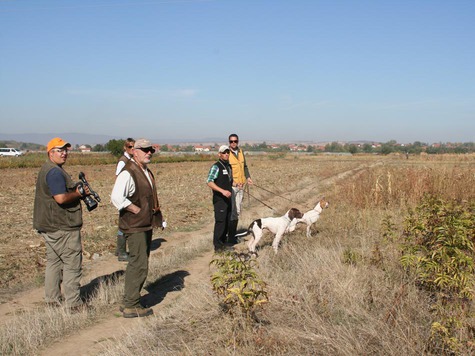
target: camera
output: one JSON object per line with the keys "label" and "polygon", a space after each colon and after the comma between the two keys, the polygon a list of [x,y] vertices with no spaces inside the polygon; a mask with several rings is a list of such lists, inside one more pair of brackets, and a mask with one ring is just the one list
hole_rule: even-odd
{"label": "camera", "polygon": [[[101,200],[100,197],[91,187],[87,181],[83,172],[79,172],[79,178],[81,181],[77,184],[79,193],[84,197],[80,198],[83,200],[86,206],[88,211],[92,211],[93,210],[98,206],[98,202],[102,201]],[[86,193],[84,187],[88,188],[90,192],[90,194],[91,195],[85,196]]]}

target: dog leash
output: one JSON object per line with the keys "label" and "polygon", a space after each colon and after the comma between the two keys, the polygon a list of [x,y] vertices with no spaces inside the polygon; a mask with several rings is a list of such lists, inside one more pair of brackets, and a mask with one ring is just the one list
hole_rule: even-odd
{"label": "dog leash", "polygon": [[303,204],[293,201],[290,199],[275,193],[269,190],[255,184],[252,185],[263,190],[274,195],[282,198],[288,200],[288,201],[303,207],[308,208],[303,205]]}
{"label": "dog leash", "polygon": [[278,213],[278,211],[262,201],[251,194],[250,193],[248,189],[248,196],[252,197],[253,198],[265,206],[274,211]]}

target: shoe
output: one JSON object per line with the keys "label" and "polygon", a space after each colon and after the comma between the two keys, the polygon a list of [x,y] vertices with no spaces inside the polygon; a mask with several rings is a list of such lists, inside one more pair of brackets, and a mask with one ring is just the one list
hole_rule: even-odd
{"label": "shoe", "polygon": [[229,245],[221,245],[223,246],[218,246],[214,248],[215,253],[219,253],[229,251],[234,251],[233,246]]}
{"label": "shoe", "polygon": [[[122,312],[124,311],[125,307],[124,303],[123,305],[122,303],[119,307],[119,311]],[[141,307],[143,308],[147,308],[147,306],[144,306],[141,302]]]}
{"label": "shoe", "polygon": [[118,254],[118,261],[125,262],[127,262],[129,259],[129,254],[125,252],[125,253],[123,252]]}
{"label": "shoe", "polygon": [[59,301],[45,301],[44,304],[46,307],[54,308],[57,308],[62,306],[62,300],[57,300]]}
{"label": "shoe", "polygon": [[149,316],[153,314],[153,310],[150,308],[146,308],[140,307],[138,308],[124,308],[123,311],[123,317],[126,318],[144,317]]}
{"label": "shoe", "polygon": [[89,311],[92,308],[87,304],[85,303],[70,307],[69,310],[70,313],[73,314],[81,313]]}

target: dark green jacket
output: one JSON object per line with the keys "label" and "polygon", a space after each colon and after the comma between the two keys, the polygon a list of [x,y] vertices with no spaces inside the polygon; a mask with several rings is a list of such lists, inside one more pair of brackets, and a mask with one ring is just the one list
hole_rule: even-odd
{"label": "dark green jacket", "polygon": [[33,228],[41,232],[54,232],[60,230],[71,231],[76,230],[80,230],[82,226],[82,210],[80,200],[67,204],[58,204],[54,199],[50,191],[46,181],[46,176],[51,169],[59,169],[64,177],[68,192],[75,191],[75,184],[67,173],[60,167],[53,162],[48,160],[41,168],[37,178],[33,217]]}

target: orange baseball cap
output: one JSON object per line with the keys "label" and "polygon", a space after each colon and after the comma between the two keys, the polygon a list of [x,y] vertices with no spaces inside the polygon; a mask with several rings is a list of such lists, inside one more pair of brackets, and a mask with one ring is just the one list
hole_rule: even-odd
{"label": "orange baseball cap", "polygon": [[58,137],[56,137],[54,138],[48,142],[47,147],[47,152],[54,148],[58,148],[71,147],[71,144]]}

